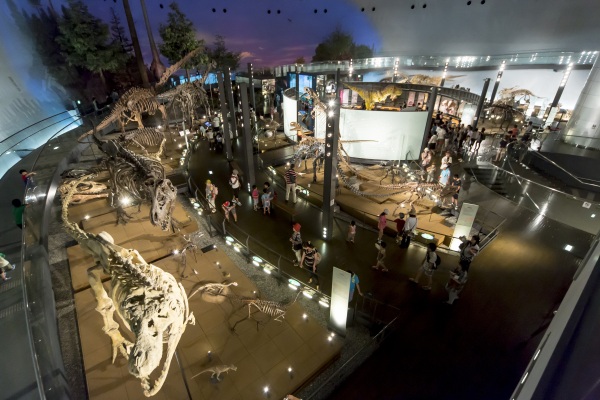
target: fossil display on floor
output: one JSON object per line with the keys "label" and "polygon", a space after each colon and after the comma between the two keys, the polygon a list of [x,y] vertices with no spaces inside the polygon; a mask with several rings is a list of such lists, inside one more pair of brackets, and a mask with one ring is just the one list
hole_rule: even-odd
{"label": "fossil display on floor", "polygon": [[207,368],[199,373],[193,376],[192,379],[193,379],[197,377],[202,374],[210,372],[211,374],[210,378],[212,379],[216,377],[217,381],[221,381],[220,376],[220,375],[224,373],[228,373],[230,371],[237,371],[237,367],[235,365],[229,364],[230,365],[225,364],[223,365],[219,365],[212,367]]}
{"label": "fossil display on floor", "polygon": [[[98,304],[96,310],[102,315],[104,332],[109,336],[112,344],[112,357],[113,363],[118,352],[128,360],[128,371],[140,381],[145,396],[153,396],[160,390],[166,379],[174,353],[187,325],[196,323],[194,317],[190,311],[185,290],[172,275],[153,265],[146,262],[136,250],[124,248],[115,244],[113,238],[106,232],[95,234],[85,232],[75,223],[69,221],[68,208],[71,198],[80,183],[86,180],[86,176],[69,183],[70,187],[62,201],[62,221],[66,232],[76,240],[82,248],[93,256],[96,265],[88,270],[88,277],[90,285]],[[131,343],[120,333],[120,326],[114,317],[115,311],[133,334],[135,340]],[[110,275],[110,290],[108,294],[102,283],[102,273]],[[161,366],[162,361],[162,366],[158,378],[154,379],[149,376]]]}

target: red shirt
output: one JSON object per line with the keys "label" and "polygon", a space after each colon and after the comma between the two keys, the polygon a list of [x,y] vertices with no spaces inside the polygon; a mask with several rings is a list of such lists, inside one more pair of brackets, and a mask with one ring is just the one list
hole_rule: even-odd
{"label": "red shirt", "polygon": [[396,222],[397,232],[399,232],[399,233],[403,231],[405,223],[405,220],[399,218],[394,220],[395,224]]}

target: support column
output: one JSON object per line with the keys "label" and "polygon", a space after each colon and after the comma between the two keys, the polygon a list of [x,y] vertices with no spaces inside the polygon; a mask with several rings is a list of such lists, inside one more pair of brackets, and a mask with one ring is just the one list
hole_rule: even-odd
{"label": "support column", "polygon": [[497,90],[499,86],[499,84],[503,75],[503,71],[504,71],[506,65],[506,61],[503,61],[501,65],[495,82],[494,85],[490,99],[489,104],[492,105],[495,99],[496,93],[497,95]]}
{"label": "support column", "polygon": [[217,71],[216,73],[218,84],[221,107],[222,118],[221,125],[223,132],[224,146],[226,158],[229,162],[233,159],[232,152],[231,139],[230,128],[229,130],[228,111],[224,86],[224,80],[223,75],[221,71]]}
{"label": "support column", "polygon": [[248,69],[249,83],[249,87],[250,95],[249,100],[252,107],[256,115],[256,107],[254,89],[253,74],[253,70],[252,63],[248,63],[247,65]]}
{"label": "support column", "polygon": [[485,100],[485,98],[490,82],[490,78],[486,78],[484,81],[484,84],[477,107],[472,126],[473,128],[477,128],[477,125],[479,121],[479,118],[481,114]]}
{"label": "support column", "polygon": [[236,111],[236,107],[233,94],[231,78],[231,72],[229,67],[226,67],[224,74],[224,85],[225,87],[227,100],[229,107],[231,119],[230,128],[234,138],[238,136],[237,127]]}
{"label": "support column", "polygon": [[250,118],[248,92],[248,85],[244,83],[239,83],[239,90],[242,106],[243,134],[241,140],[242,149],[244,160],[245,175],[247,184],[248,191],[250,191],[252,183],[256,183],[255,168],[254,162],[253,145],[252,130]]}
{"label": "support column", "polygon": [[588,148],[600,149],[600,62],[596,59],[574,109],[573,113],[564,131],[564,141],[567,143]]}
{"label": "support column", "polygon": [[435,103],[437,96],[438,90],[438,86],[432,87],[432,91],[430,95],[427,107],[428,107],[428,112],[427,121],[424,133],[424,137],[420,151],[427,146],[429,134],[432,128],[433,122],[433,118]]}
{"label": "support column", "polygon": [[297,64],[295,67],[295,86],[297,91],[296,110],[296,122],[298,122],[298,117],[300,109],[300,96],[301,98],[302,93],[300,93],[299,84],[300,80],[299,79],[299,67]]}
{"label": "support column", "polygon": [[[334,208],[335,204],[335,198],[337,166],[337,155],[339,135],[339,127],[340,107],[338,93],[336,88],[336,96],[332,99],[328,101],[326,125],[324,178],[323,189],[323,219],[322,224],[323,228],[322,235],[323,239],[327,240],[332,238]],[[337,75],[339,76],[339,69]]]}

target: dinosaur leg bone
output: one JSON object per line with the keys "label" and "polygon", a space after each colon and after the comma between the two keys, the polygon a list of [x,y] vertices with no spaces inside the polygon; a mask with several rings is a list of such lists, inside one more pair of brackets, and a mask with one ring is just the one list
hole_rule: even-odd
{"label": "dinosaur leg bone", "polygon": [[98,265],[88,269],[88,280],[97,302],[96,310],[102,315],[104,323],[103,331],[110,337],[112,344],[112,362],[114,363],[118,351],[127,359],[129,359],[129,352],[132,347],[132,343],[125,339],[121,334],[119,330],[119,325],[114,318],[115,307],[113,302],[105,290],[101,279],[102,267]]}

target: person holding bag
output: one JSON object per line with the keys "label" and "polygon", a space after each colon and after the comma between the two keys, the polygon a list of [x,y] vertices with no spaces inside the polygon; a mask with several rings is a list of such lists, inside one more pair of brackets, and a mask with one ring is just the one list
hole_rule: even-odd
{"label": "person holding bag", "polygon": [[411,240],[414,236],[414,232],[417,226],[418,221],[416,216],[416,212],[412,209],[409,214],[409,218],[405,221],[404,229],[402,235],[402,239],[400,243],[400,248],[408,248]]}

